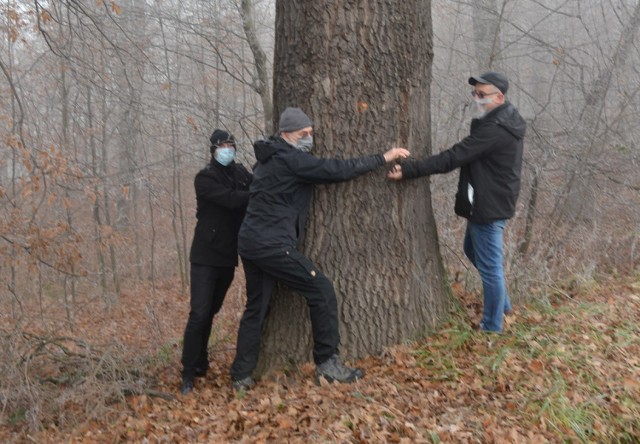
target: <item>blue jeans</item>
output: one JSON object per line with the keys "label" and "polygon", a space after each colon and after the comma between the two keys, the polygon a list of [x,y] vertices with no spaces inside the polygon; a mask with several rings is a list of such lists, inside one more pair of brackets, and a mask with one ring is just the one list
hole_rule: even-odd
{"label": "blue jeans", "polygon": [[503,269],[503,236],[506,220],[500,220],[485,224],[468,221],[464,242],[464,252],[471,262],[478,270],[482,279],[484,296],[482,321],[480,325],[483,330],[498,332],[502,331],[504,313],[511,310],[511,305],[507,294]]}

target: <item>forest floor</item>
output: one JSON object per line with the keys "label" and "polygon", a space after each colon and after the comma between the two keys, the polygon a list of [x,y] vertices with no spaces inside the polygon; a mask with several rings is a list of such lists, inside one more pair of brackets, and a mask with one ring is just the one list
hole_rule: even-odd
{"label": "forest floor", "polygon": [[[4,412],[0,425],[0,442],[121,442],[268,443],[440,443],[640,442],[640,282],[639,278],[585,284],[574,290],[557,290],[550,300],[516,306],[514,314],[507,317],[504,335],[477,333],[470,326],[479,319],[480,297],[464,292],[458,284],[453,288],[460,305],[447,324],[431,336],[355,362],[366,371],[366,378],[353,384],[313,384],[313,365],[307,364],[295,372],[271,375],[246,394],[234,394],[230,388],[228,371],[232,357],[237,319],[241,311],[241,282],[236,282],[211,338],[212,365],[206,378],[196,380],[195,391],[185,396],[179,394],[181,337],[188,309],[188,297],[178,296],[171,286],[156,289],[155,296],[141,291],[126,295],[100,319],[77,312],[74,335],[92,343],[123,343],[126,350],[139,350],[137,361],[115,362],[113,368],[137,362],[141,372],[129,372],[127,395],[107,397],[110,387],[66,383],[59,378],[60,369],[45,369],[32,365],[41,384],[47,370],[56,390],[42,394],[50,400],[38,404],[41,411],[39,426],[32,426],[29,407]],[[110,402],[88,402],[93,389]],[[85,392],[85,398],[79,397],[78,388]]]}

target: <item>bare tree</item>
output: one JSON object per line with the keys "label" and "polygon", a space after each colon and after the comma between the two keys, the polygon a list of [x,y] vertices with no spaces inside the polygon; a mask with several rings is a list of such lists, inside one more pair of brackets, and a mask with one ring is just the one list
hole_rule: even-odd
{"label": "bare tree", "polygon": [[554,210],[554,220],[572,223],[579,221],[588,221],[591,225],[595,222],[599,167],[606,152],[607,142],[606,137],[610,135],[606,127],[605,116],[608,96],[613,87],[614,76],[618,70],[623,69],[628,62],[629,55],[634,49],[635,40],[640,28],[640,3],[639,1],[621,31],[619,39],[613,46],[612,55],[605,55],[605,65],[600,68],[599,72],[591,81],[582,83],[579,87],[584,96],[584,107],[579,111],[577,123],[572,131],[578,149],[573,164],[569,166],[569,176],[561,199],[559,199]]}
{"label": "bare tree", "polygon": [[475,54],[479,72],[494,71],[502,71],[500,64],[500,58],[502,49],[500,33],[502,22],[502,14],[507,2],[503,2],[501,11],[498,11],[497,0],[477,0],[472,3],[473,13],[472,17],[473,25],[473,33],[475,49]]}
{"label": "bare tree", "polygon": [[268,60],[257,35],[256,24],[256,20],[253,0],[241,0],[241,15],[245,34],[255,62],[255,74],[252,83],[253,89],[260,95],[264,116],[264,126],[266,134],[271,134],[273,130],[272,124],[273,118],[273,107],[271,95]]}

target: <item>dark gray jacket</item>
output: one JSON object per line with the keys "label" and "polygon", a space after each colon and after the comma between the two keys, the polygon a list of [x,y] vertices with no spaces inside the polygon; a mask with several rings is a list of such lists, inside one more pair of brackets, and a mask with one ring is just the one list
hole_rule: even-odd
{"label": "dark gray jacket", "polygon": [[313,184],[347,181],[385,164],[384,157],[379,154],[344,160],[318,158],[308,153],[300,151],[279,137],[274,137],[268,140],[257,141],[254,146],[257,162],[254,168],[254,178],[250,188],[250,199],[246,214],[239,233],[239,254],[243,257],[254,259],[262,258],[276,254],[288,248],[296,248],[298,240],[302,238],[312,194]]}
{"label": "dark gray jacket", "polygon": [[[526,123],[512,103],[505,103],[490,112],[482,118],[472,120],[470,134],[447,150],[422,160],[405,162],[402,165],[403,177],[409,179],[433,174],[446,173],[460,167],[460,174],[455,203],[455,213],[477,223],[485,223],[513,217],[516,203],[519,194],[523,151],[523,139],[526,129]],[[473,203],[469,199],[469,183],[473,188]]]}

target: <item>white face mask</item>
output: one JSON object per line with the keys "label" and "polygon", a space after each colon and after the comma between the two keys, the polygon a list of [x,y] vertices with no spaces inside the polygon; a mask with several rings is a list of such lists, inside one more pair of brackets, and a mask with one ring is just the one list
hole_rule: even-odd
{"label": "white face mask", "polygon": [[309,136],[298,139],[298,140],[295,147],[304,152],[309,152],[311,149],[313,145],[313,136]]}
{"label": "white face mask", "polygon": [[493,98],[486,97],[481,99],[479,98],[475,98],[474,101],[475,101],[478,113],[478,118],[482,118],[483,116],[487,114],[488,110],[486,109],[485,105],[489,104],[493,102]]}
{"label": "white face mask", "polygon": [[287,136],[282,136],[284,140],[301,151],[306,152],[310,151],[313,146],[313,136],[311,135],[304,137],[299,138],[297,141],[293,141],[289,135],[285,135]]}
{"label": "white face mask", "polygon": [[475,98],[476,103],[480,105],[485,105],[493,102],[493,99],[489,97],[484,97],[486,98]]}

